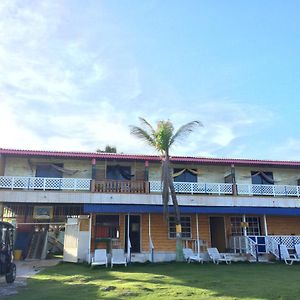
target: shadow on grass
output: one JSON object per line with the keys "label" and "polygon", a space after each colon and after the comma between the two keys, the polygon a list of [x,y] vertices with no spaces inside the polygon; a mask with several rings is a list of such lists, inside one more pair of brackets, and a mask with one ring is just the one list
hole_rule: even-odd
{"label": "shadow on grass", "polygon": [[240,263],[229,265],[167,263],[165,264],[132,264],[126,268],[121,266],[112,269],[101,267],[92,269],[86,265],[61,264],[50,268],[30,279],[28,288],[21,290],[19,295],[8,298],[12,299],[44,299],[78,299],[137,299],[141,298],[150,299],[183,299],[189,297],[189,299],[211,299],[216,297],[230,299],[298,299],[300,291],[298,280],[300,273],[300,265],[288,266],[281,264],[256,264]]}

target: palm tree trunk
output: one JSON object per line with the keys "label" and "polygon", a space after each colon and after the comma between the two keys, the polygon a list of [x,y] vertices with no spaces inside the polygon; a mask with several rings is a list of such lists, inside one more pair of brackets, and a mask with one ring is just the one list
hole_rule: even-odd
{"label": "palm tree trunk", "polygon": [[181,222],[180,211],[174,186],[173,179],[170,166],[169,156],[167,156],[166,159],[166,163],[168,167],[169,173],[168,171],[169,176],[169,180],[168,181],[171,194],[171,197],[175,213],[176,233],[176,261],[184,261],[183,251],[182,238]]}

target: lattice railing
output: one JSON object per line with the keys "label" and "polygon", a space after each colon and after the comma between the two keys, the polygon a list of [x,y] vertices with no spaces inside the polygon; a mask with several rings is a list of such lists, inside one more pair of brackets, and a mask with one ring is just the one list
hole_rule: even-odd
{"label": "lattice railing", "polygon": [[[228,195],[232,195],[232,184],[222,183],[208,183],[188,182],[174,182],[174,186],[176,193],[189,194],[207,194]],[[162,186],[160,181],[150,181],[150,192],[161,192],[162,190]]]}
{"label": "lattice railing", "polygon": [[291,196],[300,197],[300,186],[282,185],[265,185],[237,184],[237,191],[238,195],[251,195],[278,196]]}
{"label": "lattice railing", "polygon": [[91,180],[84,178],[54,178],[32,177],[27,177],[5,176],[0,176],[0,188],[5,189],[17,189],[40,190],[75,190],[73,191],[82,190],[90,190],[90,184]]}
{"label": "lattice railing", "polygon": [[299,235],[295,236],[284,235],[282,236],[276,235],[272,236],[274,235],[266,237],[269,240],[271,240],[277,243],[278,244],[284,244],[289,249],[294,249],[294,248],[296,244],[300,244],[300,237]]}

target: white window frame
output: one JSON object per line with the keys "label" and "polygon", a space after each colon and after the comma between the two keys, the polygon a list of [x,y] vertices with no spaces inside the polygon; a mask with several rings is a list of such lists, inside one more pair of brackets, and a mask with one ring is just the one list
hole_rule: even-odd
{"label": "white window frame", "polygon": [[[176,232],[175,216],[169,216],[168,225],[168,238],[171,239],[176,239]],[[189,218],[189,230],[190,235],[189,237],[183,236],[182,237],[183,240],[187,240],[192,239],[192,219],[190,215],[182,215],[181,218]],[[170,218],[173,218],[174,220],[174,227],[171,228],[175,228],[175,232],[171,232],[170,228]],[[183,225],[182,227],[182,234],[183,232]],[[171,234],[175,234],[174,236],[171,236]],[[181,222],[182,224],[182,219]]]}

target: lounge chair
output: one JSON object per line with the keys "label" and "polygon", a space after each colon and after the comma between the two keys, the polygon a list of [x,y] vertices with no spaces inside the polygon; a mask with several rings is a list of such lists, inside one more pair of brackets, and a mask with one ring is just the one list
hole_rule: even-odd
{"label": "lounge chair", "polygon": [[279,246],[281,259],[283,259],[284,260],[286,264],[291,265],[294,263],[292,262],[300,262],[300,258],[297,257],[297,255],[289,253],[287,248],[286,245],[282,244],[280,245]]}
{"label": "lounge chair", "polygon": [[225,262],[226,264],[230,264],[231,262],[231,258],[230,258],[224,253],[219,253],[218,249],[216,248],[208,248],[207,251],[210,258],[213,262],[213,263],[218,264],[221,262]]}
{"label": "lounge chair", "polygon": [[111,268],[116,264],[124,264],[127,268],[127,258],[125,254],[123,249],[112,249],[111,267]]}
{"label": "lounge chair", "polygon": [[295,246],[296,256],[298,258],[300,258],[300,244],[296,244]]}
{"label": "lounge chair", "polygon": [[91,266],[104,265],[107,267],[108,266],[108,262],[106,249],[96,249],[95,252],[94,257],[92,259]]}
{"label": "lounge chair", "polygon": [[193,261],[199,262],[203,263],[203,258],[200,257],[200,255],[196,254],[191,250],[193,249],[187,248],[183,248],[183,252],[185,260],[189,263]]}

